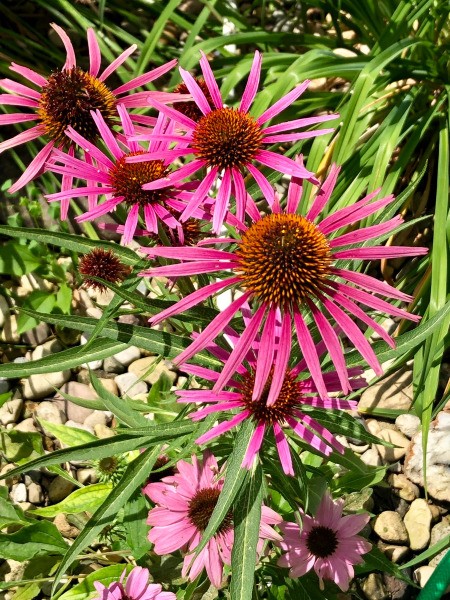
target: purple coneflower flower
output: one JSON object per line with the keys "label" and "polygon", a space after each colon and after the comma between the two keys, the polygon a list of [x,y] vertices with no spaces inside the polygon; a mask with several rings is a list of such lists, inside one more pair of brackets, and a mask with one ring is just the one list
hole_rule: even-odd
{"label": "purple coneflower flower", "polygon": [[[274,189],[259,169],[254,165],[254,161],[282,173],[304,178],[317,184],[314,175],[292,159],[265,149],[264,145],[300,140],[331,132],[332,128],[298,133],[289,133],[299,128],[335,119],[339,115],[329,115],[298,119],[266,127],[266,123],[295,101],[308,88],[308,80],[299,85],[256,118],[249,113],[258,88],[261,70],[261,54],[256,51],[247,84],[238,109],[224,106],[216,80],[205,55],[199,60],[204,78],[204,85],[200,84],[186,71],[180,68],[182,78],[202,115],[198,121],[188,117],[186,110],[170,108],[153,98],[149,98],[149,103],[172,119],[186,131],[185,135],[170,137],[188,145],[179,148],[178,155],[194,154],[195,159],[168,176],[172,182],[178,182],[205,167],[209,170],[181,216],[182,221],[188,219],[203,201],[216,181],[221,178],[214,209],[213,232],[219,232],[229,205],[231,193],[236,197],[236,215],[243,220],[248,199],[243,174],[246,170],[252,175],[271,207],[275,199]],[[152,183],[143,187],[147,189],[154,189],[160,184]],[[205,84],[209,93],[207,98],[202,88]],[[142,139],[152,139],[151,133]],[[143,159],[138,157],[128,160],[137,161]]]}
{"label": "purple coneflower flower", "polygon": [[[148,537],[153,544],[156,554],[164,555],[180,549],[188,553],[184,559],[182,575],[194,580],[205,567],[210,580],[214,586],[220,587],[223,577],[223,564],[231,565],[231,553],[234,537],[233,522],[231,512],[226,516],[219,529],[195,559],[193,554],[207,526],[223,487],[224,480],[220,474],[216,458],[209,452],[204,452],[203,461],[192,455],[192,464],[181,460],[177,464],[178,473],[171,477],[166,477],[160,482],[147,484],[143,491],[156,505],[149,513],[147,522],[151,527]],[[257,550],[259,554],[263,550],[264,540],[281,540],[281,536],[270,526],[279,523],[283,519],[275,512],[266,506],[262,506],[260,537]]]}
{"label": "purple coneflower flower", "polygon": [[[72,43],[63,29],[55,24],[51,25],[62,40],[66,51],[66,61],[62,68],[54,70],[49,76],[45,77],[29,68],[12,63],[10,69],[25,78],[34,88],[8,79],[0,79],[0,87],[11,93],[0,95],[0,104],[24,107],[32,110],[28,113],[17,113],[0,115],[0,123],[5,125],[35,121],[39,123],[0,144],[0,152],[38,138],[43,138],[45,145],[32,161],[19,179],[8,191],[12,193],[17,191],[42,172],[45,163],[51,155],[54,148],[72,147],[72,141],[66,135],[67,128],[71,126],[82,136],[92,142],[98,138],[98,131],[90,112],[98,110],[109,127],[116,122],[118,105],[133,107],[148,106],[147,97],[157,97],[162,102],[179,98],[179,94],[166,94],[159,92],[139,92],[125,96],[129,92],[154,80],[167,72],[176,65],[175,59],[138,77],[112,90],[104,82],[136,49],[136,45],[132,45],[99,74],[101,63],[101,52],[94,32],[90,27],[87,31],[90,64],[87,72],[77,66],[75,53]],[[155,120],[144,116],[148,125]]]}
{"label": "purple coneflower flower", "polygon": [[[359,304],[380,312],[418,322],[420,318],[381,299],[378,295],[410,302],[411,297],[369,275],[352,270],[347,264],[348,260],[373,260],[427,254],[427,247],[367,246],[361,244],[396,228],[403,221],[400,215],[386,222],[344,233],[337,233],[385,207],[393,201],[392,195],[373,202],[378,190],[351,205],[320,219],[320,213],[330,198],[339,170],[334,165],[305,216],[296,213],[301,197],[301,184],[295,177],[291,183],[285,212],[275,202],[272,213],[262,216],[248,226],[242,225],[242,234],[237,238],[217,238],[209,243],[226,244],[231,250],[211,249],[202,247],[168,248],[156,247],[143,249],[149,256],[176,259],[183,262],[144,271],[142,275],[174,277],[208,273],[221,279],[197,290],[150,320],[154,324],[179,313],[228,288],[243,292],[206,327],[189,347],[176,358],[178,365],[188,360],[222,333],[233,317],[251,300],[253,315],[235,347],[214,387],[214,392],[219,392],[239,365],[256,338],[261,333],[261,352],[273,355],[276,313],[280,311],[282,330],[288,339],[294,322],[298,342],[320,397],[326,398],[327,394],[315,345],[309,328],[314,324],[328,351],[339,376],[344,393],[351,390],[346,373],[344,356],[338,336],[330,321],[347,337],[378,375],[382,373],[380,364],[371,346],[356,323],[357,319],[375,331],[392,347],[395,341]],[[263,369],[262,380],[267,381],[271,366],[270,361],[260,360],[256,369]]]}
{"label": "purple coneflower flower", "polygon": [[[189,415],[195,422],[212,413],[233,413],[232,419],[221,422],[195,441],[200,444],[206,443],[248,419],[253,419],[255,428],[242,465],[250,469],[268,430],[272,428],[283,471],[288,475],[294,475],[290,451],[283,427],[287,425],[301,438],[314,448],[327,456],[334,450],[343,453],[345,449],[328,430],[304,411],[308,406],[328,409],[355,410],[358,403],[334,397],[319,398],[312,378],[303,378],[307,362],[303,359],[292,368],[287,368],[290,352],[290,332],[285,331],[277,324],[275,334],[275,346],[273,353],[261,350],[262,342],[253,346],[245,358],[248,368],[243,363],[238,366],[232,378],[226,384],[228,390],[216,392],[207,389],[178,390],[179,402],[208,405]],[[184,363],[181,370],[213,382],[218,380],[220,373],[207,368]],[[323,373],[324,382],[329,393],[341,391],[340,378],[336,372]],[[363,372],[361,368],[346,369],[345,376],[354,389],[366,386],[365,381],[357,376]],[[208,350],[226,365],[230,353],[213,343],[208,346]],[[264,382],[256,368],[258,360],[275,365],[270,369],[268,380]],[[226,328],[227,337],[236,344],[240,337],[230,328]],[[325,350],[324,343],[319,343],[317,351],[320,356]]]}
{"label": "purple coneflower flower", "polygon": [[[149,154],[138,143],[128,138],[134,131],[130,117],[124,106],[117,106],[125,136],[116,138],[99,111],[92,112],[92,118],[108,151],[109,156],[69,126],[66,136],[85,150],[96,163],[91,165],[67,153],[54,149],[52,158],[47,163],[47,168],[66,177],[84,179],[89,183],[84,187],[66,189],[60,192],[46,196],[49,201],[61,201],[67,204],[71,198],[88,195],[90,204],[88,211],[75,219],[80,222],[94,219],[112,211],[120,204],[124,204],[129,209],[123,230],[123,244],[129,243],[135,233],[141,210],[149,233],[158,234],[158,220],[168,227],[181,229],[181,225],[175,217],[186,205],[185,200],[190,198],[191,192],[185,190],[193,184],[180,185],[178,190],[167,180],[171,158],[167,141],[150,141]],[[129,164],[125,159],[129,156],[144,154],[154,157],[143,162]],[[158,117],[155,127],[155,132],[164,131],[168,121],[162,114]],[[162,185],[156,190],[143,190],[143,183],[162,180]],[[106,201],[97,205],[98,196],[106,195]],[[200,210],[196,216],[204,216]]]}
{"label": "purple coneflower flower", "polygon": [[357,534],[369,520],[369,514],[354,514],[342,516],[343,499],[334,502],[327,492],[323,497],[314,518],[302,512],[302,525],[301,530],[296,523],[286,522],[279,526],[285,534],[280,546],[286,553],[278,561],[278,565],[290,568],[289,575],[294,578],[303,576],[313,567],[318,576],[323,590],[323,579],[334,581],[342,591],[346,591],[354,574],[353,565],[363,563],[362,555],[370,551],[372,545],[366,540]]}
{"label": "purple coneflower flower", "polygon": [[149,577],[149,573],[148,569],[137,566],[130,571],[124,587],[123,582],[126,572],[124,571],[119,581],[111,583],[107,588],[100,582],[93,582],[98,594],[93,600],[176,600],[176,595],[171,592],[163,592],[161,584],[148,583]]}

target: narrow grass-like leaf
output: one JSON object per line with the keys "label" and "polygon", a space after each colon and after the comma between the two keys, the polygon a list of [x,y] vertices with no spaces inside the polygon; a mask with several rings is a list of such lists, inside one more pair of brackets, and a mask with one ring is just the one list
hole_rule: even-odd
{"label": "narrow grass-like leaf", "polygon": [[259,463],[250,475],[248,474],[236,498],[233,509],[234,539],[231,561],[232,573],[230,588],[230,596],[235,600],[251,600],[254,580],[254,574],[257,557],[257,548],[261,518],[261,512],[263,493],[262,469]]}
{"label": "narrow grass-like leaf", "polygon": [[[95,341],[90,349],[84,354],[79,346],[70,348],[43,358],[25,363],[9,363],[0,365],[0,377],[10,378],[15,378],[26,377],[35,374],[43,374],[62,371],[68,369],[75,368],[86,362],[96,360],[100,360],[120,352],[128,347],[127,343],[118,342],[110,339],[102,338]],[[45,315],[40,313],[39,320],[44,320]]]}
{"label": "narrow grass-like leaf", "polygon": [[73,544],[63,558],[54,579],[53,592],[54,593],[61,578],[83,549],[92,542],[105,526],[109,524],[111,519],[122,507],[134,493],[137,488],[142,485],[147,478],[158,456],[159,448],[144,450],[128,467],[121,480],[103,503],[97,510],[76,539]]}

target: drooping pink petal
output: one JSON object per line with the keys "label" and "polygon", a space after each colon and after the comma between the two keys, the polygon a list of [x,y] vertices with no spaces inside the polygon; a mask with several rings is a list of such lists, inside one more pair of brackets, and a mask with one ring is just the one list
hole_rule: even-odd
{"label": "drooping pink petal", "polygon": [[293,468],[289,445],[284,434],[282,429],[276,421],[274,421],[273,426],[274,434],[278,452],[283,471],[286,475],[293,476],[295,475]]}
{"label": "drooping pink petal", "polygon": [[321,212],[328,202],[335,186],[341,168],[333,163],[328,176],[321,186],[318,193],[316,195],[312,205],[306,215],[309,220],[314,221]]}
{"label": "drooping pink petal", "polygon": [[345,269],[331,268],[332,273],[342,278],[346,281],[349,281],[363,287],[367,290],[384,295],[385,296],[398,299],[407,302],[412,302],[413,297],[398,290],[385,282],[363,273],[356,272]]}
{"label": "drooping pink petal", "polygon": [[343,227],[357,222],[383,208],[392,202],[394,198],[391,195],[373,202],[370,201],[380,192],[379,188],[367,196],[354,204],[340,209],[324,218],[318,226],[325,236]]}
{"label": "drooping pink petal", "polygon": [[[114,167],[114,163],[94,144],[90,142],[76,131],[73,127],[69,126],[65,133],[66,133],[67,137],[76,143],[79,147],[83,149],[85,153],[89,153],[95,160],[106,167],[106,169],[110,169]],[[61,152],[60,158],[63,160],[64,156]]]}
{"label": "drooping pink petal", "polygon": [[294,310],[294,321],[298,340],[301,350],[319,394],[321,398],[326,398],[328,394],[323,378],[322,372],[316,346],[302,316],[298,310]]}
{"label": "drooping pink petal", "polygon": [[14,193],[20,189],[37,176],[43,172],[45,164],[52,151],[55,142],[48,142],[39,152],[31,162],[21,176],[8,190],[9,193]]}
{"label": "drooping pink petal", "polygon": [[186,86],[193,97],[195,102],[200,110],[205,115],[211,112],[211,108],[207,99],[205,95],[198,84],[190,73],[181,67],[179,67],[180,74]]}
{"label": "drooping pink petal", "polygon": [[66,51],[66,60],[63,69],[68,70],[76,66],[76,57],[74,49],[70,39],[63,29],[55,23],[50,23],[51,26],[56,32],[62,41]]}
{"label": "drooping pink petal", "polygon": [[50,202],[51,202],[83,196],[90,194],[96,194],[96,195],[112,193],[115,190],[112,188],[108,188],[89,186],[91,187],[83,187],[71,189],[51,194],[45,195],[45,198]]}
{"label": "drooping pink petal", "polygon": [[257,160],[263,164],[281,172],[287,174],[310,180],[311,178],[315,179],[314,174],[309,171],[305,168],[301,166],[293,160],[283,155],[267,150],[259,150],[255,155],[255,160]]}
{"label": "drooping pink petal", "polygon": [[273,360],[275,349],[275,330],[276,308],[272,305],[269,309],[261,338],[259,349],[257,356],[257,362],[252,397],[253,401],[258,401],[263,390],[273,364]]}
{"label": "drooping pink petal", "polygon": [[208,61],[206,55],[201,51],[200,65],[205,82],[209,91],[215,107],[219,109],[223,107],[223,103],[221,95],[215,78]]}
{"label": "drooping pink petal", "polygon": [[107,146],[112,155],[116,160],[120,160],[124,156],[124,152],[119,146],[116,138],[113,134],[111,130],[106,123],[100,111],[96,110],[97,111],[91,111],[92,118],[96,124],[100,134],[103,140]]}
{"label": "drooping pink petal", "polygon": [[257,425],[253,434],[250,440],[242,465],[243,468],[251,469],[252,468],[255,456],[257,455],[261,447],[264,438],[265,428],[265,423],[261,421]]}
{"label": "drooping pink petal", "polygon": [[[0,143],[0,153],[6,150],[35,139],[45,134],[45,129],[43,125],[36,125],[16,135],[11,138]],[[53,147],[54,143],[53,142],[49,142]]]}
{"label": "drooping pink petal", "polygon": [[275,193],[273,188],[270,184],[266,177],[262,173],[262,172],[253,165],[249,163],[246,166],[249,171],[252,175],[256,182],[259,186],[265,198],[270,206],[272,206],[275,200]]}
{"label": "drooping pink petal", "polygon": [[283,383],[290,355],[292,339],[291,328],[291,320],[289,312],[287,310],[283,315],[281,326],[280,337],[279,343],[277,349],[277,353],[272,381],[267,398],[267,406],[271,406],[276,402]]}
{"label": "drooping pink petal", "polygon": [[108,200],[89,211],[75,218],[77,222],[83,222],[88,220],[92,220],[109,212],[115,208],[119,204],[123,201],[123,197],[115,197]]}
{"label": "drooping pink petal", "polygon": [[213,233],[219,234],[223,224],[230,200],[231,190],[231,173],[229,168],[224,171],[223,177],[220,183],[219,189],[214,207],[213,220]]}
{"label": "drooping pink petal", "polygon": [[48,82],[47,79],[35,71],[31,69],[24,66],[18,65],[16,63],[12,62],[9,68],[13,71],[17,73],[30,81],[36,85],[40,87],[46,86]]}
{"label": "drooping pink petal", "polygon": [[87,28],[87,37],[89,53],[89,59],[90,65],[89,70],[89,74],[93,76],[93,77],[97,77],[100,69],[101,63],[101,54],[98,42],[94,30],[91,28]]}
{"label": "drooping pink petal", "polygon": [[268,121],[278,114],[283,110],[289,106],[306,90],[310,82],[309,80],[305,80],[303,83],[297,86],[290,92],[276,102],[260,116],[257,120],[258,124],[261,125]]}
{"label": "drooping pink petal", "polygon": [[303,132],[281,134],[277,135],[265,136],[262,141],[262,143],[267,144],[273,144],[296,141],[316,137],[320,135],[325,135],[334,131],[331,127],[327,129],[320,129],[311,131]]}
{"label": "drooping pink petal", "polygon": [[251,105],[252,104],[257,92],[260,80],[261,70],[262,57],[261,53],[256,50],[245,89],[243,94],[239,108],[240,112],[248,112]]}
{"label": "drooping pink petal", "polygon": [[177,110],[169,107],[159,102],[153,98],[148,99],[149,104],[164,114],[171,119],[179,123],[185,127],[189,130],[195,130],[197,126],[197,123]]}
{"label": "drooping pink petal", "polygon": [[137,49],[137,45],[134,44],[118,56],[101,74],[98,78],[101,81],[105,81],[113,72],[117,70],[119,66],[123,64],[128,57]]}
{"label": "drooping pink petal", "polygon": [[204,444],[230,430],[242,422],[250,416],[249,410],[244,410],[243,412],[236,415],[229,421],[225,421],[215,426],[208,432],[196,439],[196,443],[200,445]]}
{"label": "drooping pink petal", "polygon": [[9,125],[24,122],[31,121],[39,119],[38,115],[34,114],[22,113],[9,113],[0,115],[0,125]]}
{"label": "drooping pink petal", "polygon": [[204,200],[212,186],[217,176],[218,171],[218,167],[213,167],[210,171],[202,181],[197,189],[194,193],[186,208],[180,217],[180,220],[184,222],[190,218],[194,212]]}
{"label": "drooping pink petal", "polygon": [[297,435],[310,445],[317,450],[321,452],[326,456],[330,455],[332,451],[330,447],[322,440],[301,423],[296,421],[293,417],[287,417],[286,420]]}
{"label": "drooping pink petal", "polygon": [[[136,88],[146,85],[148,83],[153,81],[166,73],[176,66],[177,62],[177,59],[173,59],[163,65],[135,78],[113,90],[114,94],[117,96]],[[148,96],[150,92],[145,92],[146,96]]]}

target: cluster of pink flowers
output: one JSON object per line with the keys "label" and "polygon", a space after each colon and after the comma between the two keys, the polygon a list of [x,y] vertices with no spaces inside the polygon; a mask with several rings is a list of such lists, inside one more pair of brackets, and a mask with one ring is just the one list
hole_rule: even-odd
{"label": "cluster of pink flowers", "polygon": [[[113,226],[127,244],[137,235],[151,241],[141,250],[153,261],[141,276],[176,278],[209,274],[211,283],[197,285],[194,291],[150,320],[153,325],[227,291],[233,295],[231,301],[202,331],[193,335],[192,343],[175,361],[184,371],[212,383],[211,389],[179,390],[179,402],[196,405],[190,416],[195,422],[214,412],[226,417],[196,441],[202,445],[249,419],[255,426],[242,466],[251,469],[267,436],[273,434],[283,470],[289,476],[295,475],[289,440],[298,438],[325,457],[345,450],[328,429],[308,414],[309,408],[355,410],[356,403],[341,396],[365,385],[360,368],[347,368],[343,344],[354,347],[378,376],[383,370],[361,326],[373,330],[392,347],[394,341],[368,310],[417,322],[418,318],[397,305],[412,298],[359,269],[361,261],[425,255],[427,248],[380,245],[376,240],[394,231],[402,222],[400,215],[384,221],[378,215],[395,200],[392,196],[378,198],[378,189],[351,205],[334,211],[330,201],[341,168],[333,164],[323,182],[305,167],[302,156],[291,159],[271,147],[330,133],[333,129],[304,129],[337,119],[339,115],[321,115],[269,123],[305,93],[309,81],[300,84],[258,116],[250,112],[259,88],[262,58],[257,50],[238,108],[226,106],[206,56],[200,56],[201,78],[179,68],[182,82],[172,93],[135,90],[171,71],[176,60],[161,66],[114,89],[107,88],[106,79],[133,53],[132,46],[102,71],[100,49],[93,30],[88,30],[89,71],[78,68],[71,40],[59,26],[52,25],[67,50],[66,63],[47,77],[14,63],[10,69],[27,80],[27,85],[3,78],[0,84],[8,93],[0,95],[0,104],[23,107],[25,112],[4,114],[0,119],[3,124],[35,122],[31,128],[0,144],[0,152],[39,137],[45,144],[10,191],[15,192],[46,170],[62,175],[61,191],[47,196],[49,202],[61,201],[61,217],[66,218],[72,198],[87,198],[87,209],[77,221],[93,220],[124,208],[125,222]],[[227,518],[199,555],[193,555],[208,521],[223,484],[223,475],[211,453],[201,462],[194,456],[191,464],[180,460],[177,474],[146,486],[145,493],[156,505],[149,513],[150,535],[159,554],[185,550],[183,573],[193,578],[204,568],[215,586],[221,585],[224,564],[229,565],[233,536],[232,518]],[[366,517],[341,517],[342,507],[326,495],[315,517],[303,516],[302,532],[292,523],[281,525],[285,540],[273,529],[282,519],[265,505],[262,511],[259,554],[264,538],[278,543],[286,553],[278,563],[291,568],[291,576],[299,576],[314,567],[320,578],[332,579],[345,590],[361,555],[369,550],[369,544],[354,534],[365,524]],[[146,586],[147,572],[134,570],[128,577],[125,592],[121,582],[100,591],[102,598],[168,598],[174,595]],[[188,362],[200,351],[207,351],[224,363],[220,373]],[[291,178],[285,199],[280,197],[267,177],[267,169]],[[304,180],[316,187],[311,202],[303,191]],[[249,180],[259,188],[258,205],[248,191]],[[320,528],[328,539],[328,546],[316,545]],[[154,117],[132,112],[141,107],[151,107]],[[322,370],[324,356],[329,358],[334,370]],[[172,240],[172,245],[154,245],[154,239]]]}

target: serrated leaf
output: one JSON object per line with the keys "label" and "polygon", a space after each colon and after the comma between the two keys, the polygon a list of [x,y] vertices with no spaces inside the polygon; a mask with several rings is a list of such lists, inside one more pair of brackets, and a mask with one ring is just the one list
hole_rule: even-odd
{"label": "serrated leaf", "polygon": [[102,504],[113,488],[112,483],[96,483],[76,490],[59,503],[49,506],[35,509],[30,511],[31,514],[48,518],[56,517],[59,513],[70,514],[74,514],[86,511],[93,512]]}
{"label": "serrated leaf", "polygon": [[234,533],[234,540],[231,559],[232,573],[230,588],[230,594],[233,600],[251,600],[254,580],[254,574],[257,557],[257,548],[261,519],[261,512],[263,492],[262,470],[259,463],[252,474],[248,474],[236,498],[233,511]]}
{"label": "serrated leaf", "polygon": [[41,521],[25,526],[15,533],[9,534],[0,533],[0,557],[6,559],[10,559],[22,562],[40,556],[44,556],[50,554],[62,555],[67,549],[67,545],[60,533],[54,524],[47,521]]}

